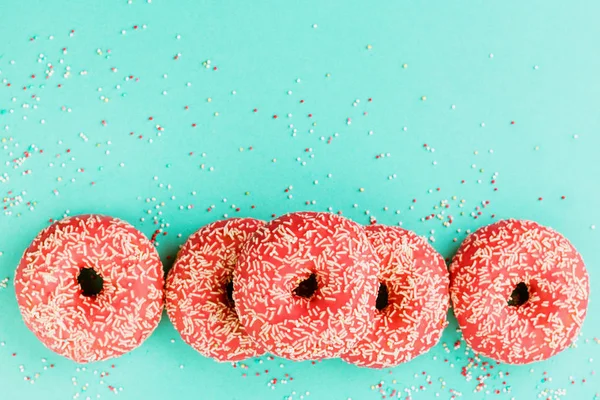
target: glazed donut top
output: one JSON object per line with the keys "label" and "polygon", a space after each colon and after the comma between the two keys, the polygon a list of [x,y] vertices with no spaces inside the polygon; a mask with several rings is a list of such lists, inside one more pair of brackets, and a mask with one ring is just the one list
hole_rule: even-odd
{"label": "glazed donut top", "polygon": [[237,262],[238,254],[243,244],[264,222],[251,218],[233,218],[214,222],[205,226],[190,236],[179,252],[176,261],[167,278],[166,299],[166,309],[173,324],[180,333],[184,341],[202,354],[220,361],[238,361],[259,355],[263,353],[248,336],[240,323],[231,297],[233,288],[232,279],[234,267]]}
{"label": "glazed donut top", "polygon": [[[58,221],[40,233],[25,252],[16,271],[15,286],[19,307],[26,324],[46,346],[58,353],[78,362],[88,362],[102,360],[120,355],[135,348],[151,333],[158,323],[163,307],[163,276],[162,265],[153,244],[132,226],[125,222],[108,216],[92,215],[80,215]],[[102,280],[101,291],[94,295],[85,292],[79,284],[81,271],[99,276]]]}
{"label": "glazed donut top", "polygon": [[464,241],[450,266],[451,282],[451,296],[456,316],[465,338],[474,349],[484,355],[503,362],[520,364],[546,359],[568,346],[576,336],[585,318],[589,292],[589,282],[584,263],[580,255],[566,238],[553,230],[530,221],[504,220],[477,230]]}
{"label": "glazed donut top", "polygon": [[363,337],[372,322],[378,285],[377,280],[378,266],[375,254],[360,226],[349,220],[330,213],[300,212],[283,215],[259,228],[246,243],[239,257],[234,276],[234,298],[239,317],[246,330],[260,345],[273,354],[295,360],[318,359],[337,357]]}
{"label": "glazed donut top", "polygon": [[446,316],[449,304],[448,283],[448,272],[443,258],[426,240],[415,233],[402,228],[382,225],[370,225],[364,229],[380,260],[380,270],[379,277],[380,285],[372,329],[358,344],[342,357],[345,361],[364,367],[377,368],[392,367],[410,360],[427,351],[438,342],[447,323]]}

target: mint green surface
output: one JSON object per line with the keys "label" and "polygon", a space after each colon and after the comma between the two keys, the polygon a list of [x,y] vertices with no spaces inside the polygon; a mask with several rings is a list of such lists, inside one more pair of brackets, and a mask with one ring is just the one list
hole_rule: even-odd
{"label": "mint green surface", "polygon": [[[406,398],[415,399],[599,399],[600,381],[595,371],[600,356],[600,304],[596,299],[599,275],[600,212],[597,203],[599,194],[600,98],[599,3],[594,1],[337,1],[130,1],[0,1],[0,195],[4,209],[0,218],[0,400],[108,399],[118,394],[118,399],[354,399]],[[334,360],[298,363],[264,357],[234,367],[205,359],[182,342],[166,316],[150,339],[134,352],[108,362],[79,366],[48,351],[24,326],[17,307],[11,278],[23,250],[48,220],[81,213],[105,213],[128,220],[150,237],[159,227],[158,249],[167,269],[185,238],[199,227],[227,215],[270,219],[271,215],[304,209],[326,211],[328,207],[366,225],[372,216],[380,223],[403,226],[426,236],[445,257],[451,257],[468,230],[508,217],[533,219],[563,232],[582,253],[590,273],[591,295],[588,316],[576,346],[548,361],[526,366],[468,364],[473,353],[465,347],[453,317],[440,344],[425,355],[391,370],[365,370]],[[443,211],[442,220],[423,218]],[[443,224],[451,214],[455,219],[449,228]],[[46,80],[50,62],[54,73]]]}

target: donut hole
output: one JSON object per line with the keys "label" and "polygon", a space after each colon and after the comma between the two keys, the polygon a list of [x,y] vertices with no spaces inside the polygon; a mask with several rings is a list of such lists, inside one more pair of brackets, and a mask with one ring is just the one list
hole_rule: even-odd
{"label": "donut hole", "polygon": [[82,292],[82,295],[88,297],[93,297],[97,295],[102,291],[103,287],[103,279],[94,269],[90,268],[82,268],[77,278],[77,280]]}
{"label": "donut hole", "polygon": [[227,300],[230,306],[233,307],[235,303],[234,304],[233,293],[233,289],[234,291],[233,285],[233,281],[231,281],[227,283],[225,288],[226,290],[226,294]]}
{"label": "donut hole", "polygon": [[380,284],[376,301],[376,310],[381,311],[387,307],[389,303],[388,297],[389,295],[387,286],[384,283],[380,282]]}
{"label": "donut hole", "polygon": [[313,273],[306,279],[300,282],[297,287],[293,290],[293,294],[299,297],[310,299],[315,293],[318,288],[318,283],[317,279],[316,274]]}
{"label": "donut hole", "polygon": [[529,299],[529,291],[528,286],[523,282],[519,282],[515,287],[507,304],[510,306],[518,307],[524,305]]}

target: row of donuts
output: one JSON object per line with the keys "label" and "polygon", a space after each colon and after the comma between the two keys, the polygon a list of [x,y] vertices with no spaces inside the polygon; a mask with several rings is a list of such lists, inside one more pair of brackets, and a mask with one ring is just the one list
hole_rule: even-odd
{"label": "row of donuts", "polygon": [[336,214],[313,212],[289,213],[266,223],[252,218],[236,218],[214,222],[193,233],[181,248],[164,286],[162,265],[154,246],[144,235],[122,220],[100,215],[83,215],[66,218],[41,231],[24,253],[15,275],[15,287],[20,310],[27,327],[50,349],[79,363],[104,360],[124,354],[139,346],[157,327],[165,302],[167,314],[184,341],[203,355],[219,361],[237,361],[267,353],[295,360],[312,360],[338,357],[362,367],[381,368],[396,366],[430,350],[439,340],[447,323],[446,316],[451,297],[455,315],[464,337],[475,352],[502,362],[521,364],[543,360],[563,350],[575,340],[585,317],[589,293],[588,277],[583,260],[568,240],[558,233],[531,221],[504,220],[482,228],[467,237],[447,270],[444,260],[424,239],[405,229],[381,225],[361,226]]}

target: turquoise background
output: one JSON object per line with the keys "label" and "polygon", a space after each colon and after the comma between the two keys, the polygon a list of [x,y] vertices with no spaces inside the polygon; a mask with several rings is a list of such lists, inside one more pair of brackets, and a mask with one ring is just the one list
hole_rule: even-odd
{"label": "turquoise background", "polygon": [[[596,299],[599,275],[599,188],[600,102],[599,2],[591,1],[338,1],[130,1],[74,1],[0,0],[0,198],[4,209],[0,218],[0,399],[107,399],[118,393],[119,399],[378,399],[382,398],[441,399],[599,399],[600,381],[594,371],[600,359],[600,304]],[[425,355],[391,370],[363,370],[337,360],[299,363],[265,357],[234,366],[205,359],[182,342],[166,316],[154,334],[140,348],[116,360],[81,367],[50,352],[25,328],[16,305],[12,277],[23,250],[50,219],[87,212],[105,213],[128,220],[150,237],[159,228],[158,250],[168,269],[180,244],[198,227],[227,215],[263,218],[295,210],[326,210],[330,208],[366,225],[372,216],[380,223],[403,226],[426,236],[445,257],[451,257],[468,230],[508,217],[531,219],[556,228],[571,240],[587,261],[592,291],[588,315],[576,346],[548,361],[526,366],[495,365],[475,358],[462,340],[453,317],[441,343]],[[49,62],[55,72],[46,79]]]}

